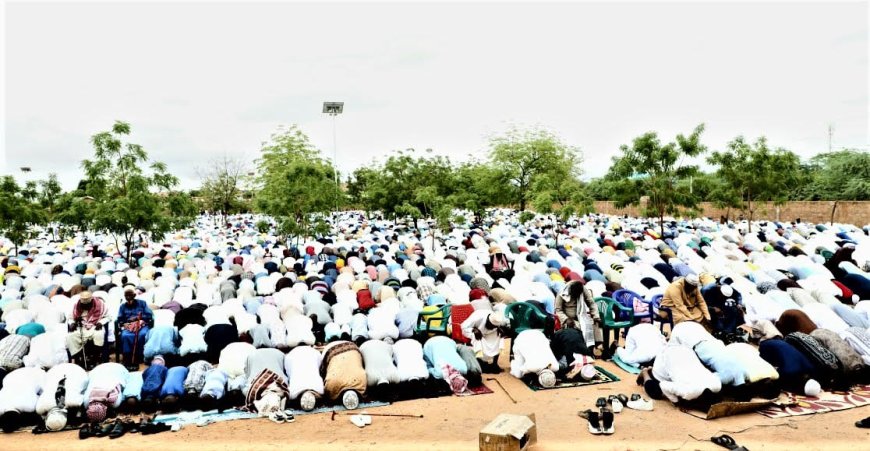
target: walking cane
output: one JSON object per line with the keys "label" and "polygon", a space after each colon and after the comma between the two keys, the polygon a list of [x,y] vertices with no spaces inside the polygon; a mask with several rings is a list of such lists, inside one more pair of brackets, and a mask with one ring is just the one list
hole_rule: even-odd
{"label": "walking cane", "polygon": [[511,400],[515,405],[517,402],[511,395],[504,387],[498,379],[492,378],[488,378],[485,380],[489,381],[493,381],[497,383],[499,386],[506,394]]}
{"label": "walking cane", "polygon": [[82,320],[78,318],[77,322],[79,330],[80,338],[82,345],[82,355],[84,367],[87,371],[88,369],[87,358],[86,345],[84,337]]}

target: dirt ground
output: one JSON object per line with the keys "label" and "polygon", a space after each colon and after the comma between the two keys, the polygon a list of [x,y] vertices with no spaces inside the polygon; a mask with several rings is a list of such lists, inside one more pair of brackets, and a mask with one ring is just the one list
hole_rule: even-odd
{"label": "dirt ground", "polygon": [[[634,383],[635,378],[609,362],[600,362],[601,366],[622,379],[616,383],[535,392],[505,372],[496,377],[518,402],[513,404],[495,382],[486,382],[495,393],[468,397],[450,397],[402,402],[369,410],[369,412],[423,414],[424,419],[373,417],[373,424],[361,430],[352,424],[347,416],[338,416],[332,422],[328,413],[297,416],[295,423],[277,425],[266,419],[241,420],[212,424],[204,427],[188,426],[176,433],[168,432],[147,436],[128,434],[119,439],[97,438],[79,440],[75,432],[35,435],[23,432],[0,436],[0,450],[62,449],[66,451],[114,448],[159,450],[180,449],[194,450],[285,449],[477,450],[479,429],[500,413],[536,413],[539,440],[534,450],[589,449],[625,450],[724,450],[708,441],[709,437],[729,431],[736,441],[750,450],[840,449],[867,450],[870,431],[854,427],[854,422],[870,415],[870,408],[864,407],[838,412],[773,420],[754,413],[708,421],[682,413],[667,402],[657,401],[653,412],[641,412],[628,409],[616,415],[614,436],[594,436],[588,433],[585,422],[576,412],[592,407],[598,397],[619,393],[643,393]],[[695,441],[689,434],[707,441]]]}

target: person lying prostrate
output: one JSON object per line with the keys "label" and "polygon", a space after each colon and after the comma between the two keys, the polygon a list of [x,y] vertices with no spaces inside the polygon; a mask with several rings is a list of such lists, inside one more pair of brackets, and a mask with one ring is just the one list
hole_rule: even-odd
{"label": "person lying prostrate", "polygon": [[141,412],[141,395],[144,384],[144,373],[141,371],[133,371],[128,374],[127,382],[124,386],[121,396],[122,402],[121,409],[130,414],[136,414]]}
{"label": "person lying prostrate", "polygon": [[206,373],[205,380],[200,396],[202,404],[204,410],[210,410],[218,407],[219,403],[222,402],[226,394],[226,389],[229,378],[226,372],[219,368],[214,368]]}
{"label": "person lying prostrate", "polygon": [[322,356],[317,350],[309,346],[298,346],[284,356],[284,369],[289,381],[288,384],[289,398],[294,401],[298,400],[301,408],[307,411],[313,410],[317,401],[324,393],[324,383],[320,373],[320,368]]}
{"label": "person lying prostrate", "polygon": [[291,348],[302,345],[306,345],[311,346],[315,344],[316,340],[313,330],[313,323],[312,319],[297,312],[288,315],[284,320],[285,327],[287,331],[287,338],[286,345]]}
{"label": "person lying prostrate", "polygon": [[841,336],[861,357],[865,365],[870,366],[870,333],[868,333],[867,329],[855,327],[851,327],[841,334]]}
{"label": "person lying prostrate", "polygon": [[400,339],[393,346],[394,361],[398,370],[400,381],[404,382],[427,379],[429,375],[428,367],[424,357],[423,346],[417,341],[413,339]]}
{"label": "person lying prostrate", "polygon": [[384,396],[388,394],[390,384],[396,384],[400,381],[398,370],[394,363],[392,345],[380,340],[371,339],[359,347],[363,358],[367,379],[367,384],[370,390],[374,390],[374,395]]}
{"label": "person lying prostrate", "polygon": [[556,383],[555,372],[559,370],[559,362],[551,350],[549,341],[541,330],[529,329],[521,332],[516,336],[513,348],[514,355],[510,365],[510,372],[514,377],[521,378],[528,376],[536,377],[539,384],[544,387],[552,387]]}
{"label": "person lying prostrate", "polygon": [[667,344],[667,340],[665,338],[657,327],[648,323],[641,323],[629,328],[625,341],[625,346],[617,348],[616,355],[624,362],[630,365],[639,365],[648,363],[654,360],[657,355],[662,351]]}
{"label": "person lying prostrate", "polygon": [[393,308],[385,307],[380,305],[371,309],[368,314],[367,322],[369,330],[369,338],[375,340],[382,340],[389,339],[391,342],[397,340],[399,336],[399,330],[395,323],[397,310]]}
{"label": "person lying prostrate", "polygon": [[812,397],[820,392],[820,383],[814,378],[818,377],[818,371],[813,363],[800,351],[784,340],[779,338],[775,338],[762,341],[759,345],[759,351],[760,357],[772,365],[777,371],[779,375],[779,384],[785,390],[795,393],[802,393]]}
{"label": "person lying prostrate", "polygon": [[46,372],[40,368],[24,367],[11,372],[3,379],[3,387],[0,391],[0,428],[5,432],[12,432],[29,423],[26,418],[26,414],[36,414],[36,408],[46,377]]}
{"label": "person lying prostrate", "polygon": [[341,341],[336,341],[327,345],[323,352],[323,356],[320,372],[324,380],[325,395],[333,402],[340,400],[345,408],[352,409],[357,407],[367,388],[367,378],[363,363],[362,356],[357,345],[353,342]]}
{"label": "person lying prostrate", "polygon": [[803,310],[809,318],[811,318],[818,328],[826,329],[834,332],[838,334],[848,329],[849,325],[838,316],[829,306],[819,303],[803,307]]}
{"label": "person lying prostrate", "polygon": [[860,355],[842,338],[836,333],[828,329],[818,328],[811,333],[810,335],[836,356],[842,365],[845,376],[851,382],[863,384],[867,382],[868,376],[868,369]]}
{"label": "person lying prostrate", "polygon": [[221,353],[218,363],[218,367],[225,371],[229,378],[227,389],[229,391],[241,391],[247,382],[245,369],[248,356],[256,350],[252,344],[241,342],[237,342],[229,344]]}
{"label": "person lying prostrate", "polygon": [[188,368],[185,366],[175,366],[168,369],[166,378],[160,390],[160,395],[161,411],[171,413],[177,412],[180,408],[180,404],[181,398],[184,393],[184,382],[188,373]]}
{"label": "person lying prostrate", "polygon": [[231,324],[215,324],[207,327],[204,336],[204,340],[207,345],[207,360],[213,364],[217,364],[220,356],[224,348],[231,344],[239,341],[239,334],[235,325]]}
{"label": "person lying prostrate", "polygon": [[56,394],[58,387],[62,384],[65,390],[65,403],[63,407],[68,409],[81,408],[84,404],[84,393],[87,387],[88,381],[88,375],[86,371],[79,366],[72,363],[62,363],[50,369],[46,374],[42,393],[36,406],[36,412],[40,415],[46,415],[52,408],[56,406]]}
{"label": "person lying prostrate", "polygon": [[456,344],[452,339],[444,336],[435,336],[427,340],[423,346],[423,353],[428,365],[430,375],[437,379],[444,379],[443,368],[448,365],[455,369],[461,374],[466,374],[468,370],[467,366],[457,351]]}
{"label": "person lying prostrate", "polygon": [[719,393],[722,387],[720,377],[706,368],[692,349],[686,346],[674,344],[669,344],[657,357],[654,362],[651,374],[658,383],[661,393],[672,402],[691,401],[697,400],[707,393]]}
{"label": "person lying prostrate", "polygon": [[774,324],[783,336],[785,336],[793,332],[800,332],[805,334],[809,334],[817,328],[816,324],[811,320],[809,316],[801,310],[794,309],[790,309],[783,312],[779,319]]}

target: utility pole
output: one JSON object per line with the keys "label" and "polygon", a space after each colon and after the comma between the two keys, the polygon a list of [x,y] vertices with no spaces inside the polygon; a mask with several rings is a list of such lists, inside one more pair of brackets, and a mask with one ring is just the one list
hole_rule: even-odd
{"label": "utility pole", "polygon": [[834,130],[833,124],[829,124],[828,127],[828,153],[832,152],[832,142]]}

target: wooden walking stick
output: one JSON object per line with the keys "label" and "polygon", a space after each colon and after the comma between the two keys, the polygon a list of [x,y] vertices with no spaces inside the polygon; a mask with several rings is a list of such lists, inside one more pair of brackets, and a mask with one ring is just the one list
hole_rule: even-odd
{"label": "wooden walking stick", "polygon": [[505,388],[498,379],[494,378],[488,378],[485,380],[489,381],[493,381],[497,383],[498,385],[506,394],[511,400],[515,405],[517,402]]}

